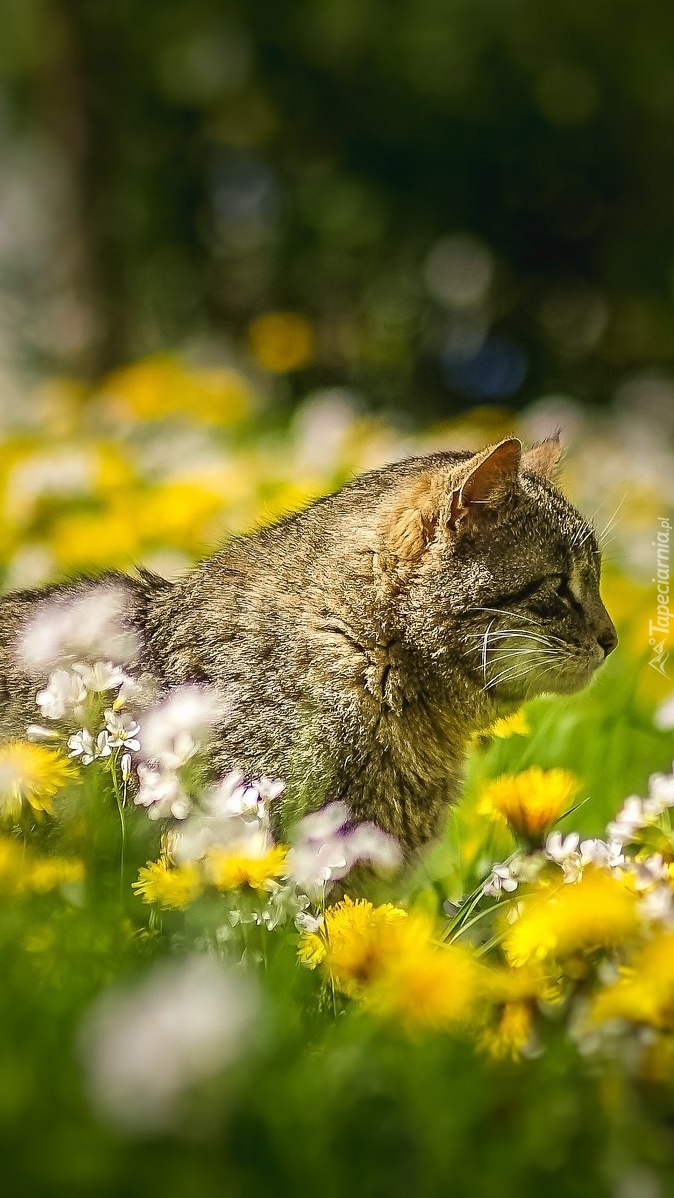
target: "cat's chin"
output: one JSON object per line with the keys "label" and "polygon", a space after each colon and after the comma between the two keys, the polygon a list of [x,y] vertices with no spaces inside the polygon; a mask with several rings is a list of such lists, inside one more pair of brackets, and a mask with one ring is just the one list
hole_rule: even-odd
{"label": "cat's chin", "polygon": [[596,675],[597,667],[593,662],[583,663],[579,661],[577,666],[567,666],[554,675],[547,671],[539,680],[530,674],[524,686],[517,689],[510,687],[498,688],[498,698],[508,703],[521,703],[544,694],[568,695],[576,693],[587,687]]}
{"label": "cat's chin", "polygon": [[541,679],[541,689],[539,693],[546,693],[564,695],[573,694],[585,689],[596,676],[597,666],[594,662],[580,663],[572,668],[567,667],[551,678]]}

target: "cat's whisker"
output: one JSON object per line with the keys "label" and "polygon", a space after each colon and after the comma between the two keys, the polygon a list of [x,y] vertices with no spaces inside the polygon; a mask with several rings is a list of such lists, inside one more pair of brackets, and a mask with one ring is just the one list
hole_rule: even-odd
{"label": "cat's whisker", "polygon": [[573,535],[569,543],[569,549],[576,550],[581,547],[592,534],[595,533],[595,527],[592,518],[586,524],[580,525]]}
{"label": "cat's whisker", "polygon": [[523,647],[519,649],[507,649],[497,651],[497,659],[500,660],[505,657],[522,656],[528,657],[534,655],[550,655],[559,654],[561,650],[552,650],[545,647],[529,648]]}
{"label": "cat's whisker", "polygon": [[613,514],[599,534],[598,532],[597,539],[599,543],[603,548],[605,536],[613,526],[629,492],[626,491],[619,502]]}
{"label": "cat's whisker", "polygon": [[538,668],[550,668],[555,664],[558,659],[553,657],[547,661],[531,663],[529,667],[523,670],[517,670],[516,665],[512,663],[487,683],[482,689],[486,691],[501,683],[507,681],[513,681],[518,678],[525,677],[531,674],[534,667]]}
{"label": "cat's whisker", "polygon": [[589,525],[582,537],[571,544],[571,547],[577,551],[581,549],[592,536],[597,536],[596,530],[593,525]]}
{"label": "cat's whisker", "polygon": [[[540,621],[531,620],[536,626],[536,633],[528,628],[508,627],[502,628],[498,628],[491,632],[494,621],[490,623],[488,631],[491,638],[502,637],[511,635],[515,635],[532,638],[537,636],[560,641],[561,638],[555,637],[551,634],[542,633]],[[481,639],[484,635],[482,632],[466,633],[466,635]],[[517,618],[530,619],[521,613],[517,613]],[[513,613],[503,612],[512,617]],[[499,609],[483,609],[490,610],[499,611]]]}
{"label": "cat's whisker", "polygon": [[[488,630],[491,638],[513,635],[519,635],[527,637],[540,636],[548,635],[539,631],[535,632],[527,628],[520,628],[514,627],[498,628],[491,632],[493,621]],[[480,639],[484,636],[484,632],[475,632],[465,634]]]}
{"label": "cat's whisker", "polygon": [[501,673],[487,683],[483,688],[485,692],[502,682],[510,681],[514,681],[519,678],[528,676],[531,672],[531,667],[518,671],[511,668]]}
{"label": "cat's whisker", "polygon": [[[541,667],[547,667],[557,663],[566,656],[556,649],[551,652],[544,649],[538,649],[526,653],[526,658],[529,659],[529,666],[530,670]],[[520,661],[512,659],[506,663],[495,678],[506,674],[518,668]],[[493,662],[497,668],[503,665],[503,658],[507,654],[499,654],[498,658]],[[514,654],[513,659],[521,656],[518,654]],[[490,681],[494,682],[494,678]]]}
{"label": "cat's whisker", "polygon": [[[563,651],[555,646],[521,646],[512,648],[500,649],[497,647],[493,649],[493,660],[499,661],[507,657],[527,657],[539,655],[558,655]],[[480,651],[477,646],[471,646],[463,651],[463,656],[473,655],[476,651]],[[484,673],[484,656],[481,652],[481,660]]]}
{"label": "cat's whisker", "polygon": [[569,543],[569,549],[577,548],[580,535],[584,532],[587,534],[583,541],[595,530],[595,518],[607,501],[605,496],[596,507],[591,514],[577,529],[574,533]]}
{"label": "cat's whisker", "polygon": [[491,629],[495,621],[493,619],[485,632],[482,647],[482,662],[483,674],[486,682],[487,663],[488,645],[488,641]]}
{"label": "cat's whisker", "polygon": [[[528,630],[520,629],[508,629],[504,630],[500,630],[490,633],[490,639],[494,641],[513,637],[517,637],[537,643],[541,643],[553,647],[555,642],[559,645],[564,645],[564,642],[559,638],[550,636],[543,634],[535,634]],[[485,634],[481,633],[467,634],[477,640],[483,641]]]}
{"label": "cat's whisker", "polygon": [[[481,606],[468,609],[472,611],[480,611],[505,615],[509,617],[513,616],[512,610],[503,609],[492,607]],[[530,622],[535,624],[539,623],[535,619],[521,612],[517,612],[517,618],[529,621]]]}

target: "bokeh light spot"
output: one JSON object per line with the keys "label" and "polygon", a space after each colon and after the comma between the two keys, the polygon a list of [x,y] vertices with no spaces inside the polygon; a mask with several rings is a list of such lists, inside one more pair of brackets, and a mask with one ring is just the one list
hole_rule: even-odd
{"label": "bokeh light spot", "polygon": [[314,336],[312,328],[308,321],[298,313],[278,311],[266,313],[251,322],[249,328],[249,341],[252,354],[259,365],[273,373],[284,373],[299,369],[311,362],[314,352]]}
{"label": "bokeh light spot", "polygon": [[449,388],[467,399],[489,399],[508,398],[516,392],[524,381],[527,369],[527,358],[521,347],[504,335],[496,333],[487,337],[478,345],[471,348],[469,343],[457,346],[449,339],[445,346],[442,356],[443,375]]}

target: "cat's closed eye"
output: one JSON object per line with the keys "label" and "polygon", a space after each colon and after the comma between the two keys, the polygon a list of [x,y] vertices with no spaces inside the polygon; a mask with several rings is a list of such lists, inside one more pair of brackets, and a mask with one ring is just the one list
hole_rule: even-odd
{"label": "cat's closed eye", "polygon": [[556,574],[535,578],[516,591],[502,595],[493,601],[494,605],[509,606],[526,603],[528,599],[537,597],[543,590],[552,588],[557,593],[564,580],[568,584],[568,578],[560,574]]}
{"label": "cat's closed eye", "polygon": [[526,584],[516,592],[500,596],[493,604],[503,606],[513,606],[519,604],[525,604],[527,600],[552,592],[576,610],[583,610],[572,590],[569,575],[560,573],[554,573],[537,578]]}
{"label": "cat's closed eye", "polygon": [[562,574],[553,576],[557,595],[561,598],[572,608],[576,611],[582,613],[584,609],[572,589],[569,576],[565,574]]}

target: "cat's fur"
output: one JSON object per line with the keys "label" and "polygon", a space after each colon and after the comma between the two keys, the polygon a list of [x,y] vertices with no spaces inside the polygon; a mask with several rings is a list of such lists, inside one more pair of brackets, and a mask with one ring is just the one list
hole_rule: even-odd
{"label": "cat's fur", "polygon": [[234,540],[175,585],[143,572],[137,579],[118,574],[5,597],[0,603],[0,735],[17,735],[38,717],[34,694],[43,680],[18,663],[17,640],[30,617],[54,596],[75,598],[95,588],[125,589],[129,623],[138,633],[142,649],[135,666],[148,671],[163,685],[197,682],[217,685],[225,705],[212,765],[219,773],[238,767],[250,776],[273,775],[285,778],[284,819],[333,799],[345,799],[357,820],[373,820],[412,850],[438,833],[449,804],[456,798],[469,736],[541,691],[569,692],[583,687],[616,643],[615,631],[599,596],[600,553],[592,530],[550,480],[560,452],[556,441],[545,442],[522,457],[520,441],[511,437],[479,454],[441,453],[407,460],[364,474],[336,493],[258,533]]}

